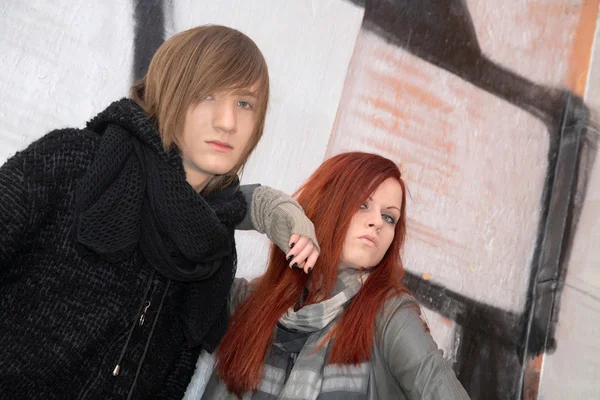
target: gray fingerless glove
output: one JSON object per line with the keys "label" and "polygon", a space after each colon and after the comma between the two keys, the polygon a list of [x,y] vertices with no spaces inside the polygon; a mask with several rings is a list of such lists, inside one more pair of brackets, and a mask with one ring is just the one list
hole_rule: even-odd
{"label": "gray fingerless glove", "polygon": [[251,203],[249,206],[249,211],[252,224],[256,231],[263,233],[285,253],[289,252],[289,240],[292,234],[296,234],[308,237],[313,243],[320,253],[320,248],[316,238],[316,235],[313,223],[306,216],[302,208],[295,199],[281,191],[265,186],[261,186],[254,189]]}

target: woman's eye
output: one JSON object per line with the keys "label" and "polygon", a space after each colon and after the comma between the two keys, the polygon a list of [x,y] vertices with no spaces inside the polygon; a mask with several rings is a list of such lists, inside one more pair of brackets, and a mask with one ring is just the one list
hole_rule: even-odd
{"label": "woman's eye", "polygon": [[243,101],[238,101],[238,106],[242,107],[243,108],[252,108],[252,106],[249,102]]}
{"label": "woman's eye", "polygon": [[366,203],[362,203],[364,204],[361,204],[360,209],[366,209],[368,208]]}
{"label": "woman's eye", "polygon": [[393,225],[396,223],[395,218],[391,216],[386,214],[382,214],[382,216],[383,220]]}
{"label": "woman's eye", "polygon": [[212,95],[207,95],[209,96],[206,96],[204,100],[212,100],[214,99]]}

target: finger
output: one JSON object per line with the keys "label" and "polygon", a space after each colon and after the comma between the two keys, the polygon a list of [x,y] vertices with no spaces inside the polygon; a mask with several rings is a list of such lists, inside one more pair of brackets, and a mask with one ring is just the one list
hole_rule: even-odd
{"label": "finger", "polygon": [[315,247],[311,253],[308,258],[306,262],[304,267],[305,273],[307,273],[311,272],[314,267],[319,256],[319,252]]}
{"label": "finger", "polygon": [[308,240],[308,242],[298,254],[292,259],[291,263],[292,265],[297,264],[296,267],[298,267],[303,266],[305,262],[314,249],[314,244],[313,246],[312,241]]}
{"label": "finger", "polygon": [[313,247],[313,249],[306,260],[304,262],[302,268],[306,274],[310,273],[312,270],[314,265],[310,265],[308,262],[308,261],[315,252],[319,253]]}
{"label": "finger", "polygon": [[295,244],[291,250],[285,255],[289,262],[294,256],[298,254],[304,249],[307,244],[307,243],[311,243],[313,242],[309,239],[303,236],[298,236],[297,241],[296,239]]}
{"label": "finger", "polygon": [[297,241],[299,240],[300,236],[299,234],[292,234],[288,243],[290,249],[294,247]]}
{"label": "finger", "polygon": [[298,263],[298,266],[296,268],[304,271],[305,269],[305,261],[301,261],[303,262]]}

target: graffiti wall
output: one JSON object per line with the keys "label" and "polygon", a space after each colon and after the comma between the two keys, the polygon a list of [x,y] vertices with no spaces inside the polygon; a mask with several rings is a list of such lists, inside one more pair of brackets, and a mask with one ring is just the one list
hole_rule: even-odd
{"label": "graffiti wall", "polygon": [[[577,222],[569,207],[578,176],[577,170],[588,110],[573,92],[580,90],[583,59],[588,58],[594,31],[582,31],[581,25],[597,19],[582,1],[558,2],[367,1],[363,28],[358,38],[327,154],[360,148],[383,153],[403,164],[411,192],[412,207],[409,216],[409,240],[406,250],[409,288],[447,325],[444,332],[448,353],[464,386],[473,398],[512,398],[524,396],[524,391],[536,392],[535,364],[528,360],[555,348],[554,324],[562,290],[560,282],[566,271],[563,245],[569,224]],[[571,53],[585,41],[589,52]]]}
{"label": "graffiti wall", "polygon": [[[271,72],[272,95],[265,136],[245,169],[243,182],[260,182],[292,193],[326,157],[348,150],[364,150],[378,153],[399,162],[409,188],[409,238],[404,253],[408,287],[422,303],[434,336],[473,399],[561,398],[573,392],[583,398],[599,398],[600,362],[591,360],[600,322],[600,254],[591,243],[600,236],[600,170],[595,160],[598,133],[593,117],[600,100],[600,52],[594,53],[599,0],[300,0],[282,3],[265,0],[198,2],[187,0],[110,1],[94,4],[76,0],[18,2],[6,0],[0,12],[0,56],[4,70],[0,78],[0,162],[52,128],[80,125],[115,99],[125,96],[132,80],[143,75],[153,53],[166,37],[192,26],[209,23],[229,25],[250,35],[264,52]],[[239,276],[255,276],[264,269],[269,243],[257,233],[238,233]],[[575,374],[564,366],[588,364],[587,372]]]}

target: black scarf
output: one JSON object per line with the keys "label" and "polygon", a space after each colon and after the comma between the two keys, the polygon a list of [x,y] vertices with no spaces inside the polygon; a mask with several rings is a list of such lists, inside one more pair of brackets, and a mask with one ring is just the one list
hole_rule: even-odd
{"label": "black scarf", "polygon": [[201,345],[209,351],[213,351],[226,329],[228,316],[227,302],[236,267],[236,257],[233,233],[234,226],[242,220],[246,212],[245,201],[237,189],[238,181],[226,189],[201,197],[186,181],[181,158],[177,149],[165,152],[156,126],[133,100],[123,99],[114,103],[88,123],[87,128],[103,136],[93,162],[78,184],[76,192],[76,216],[73,233],[80,254],[98,256],[111,263],[126,261],[138,247],[144,258],[161,275],[175,281],[183,282],[185,295],[180,308],[186,339],[191,346]]}

